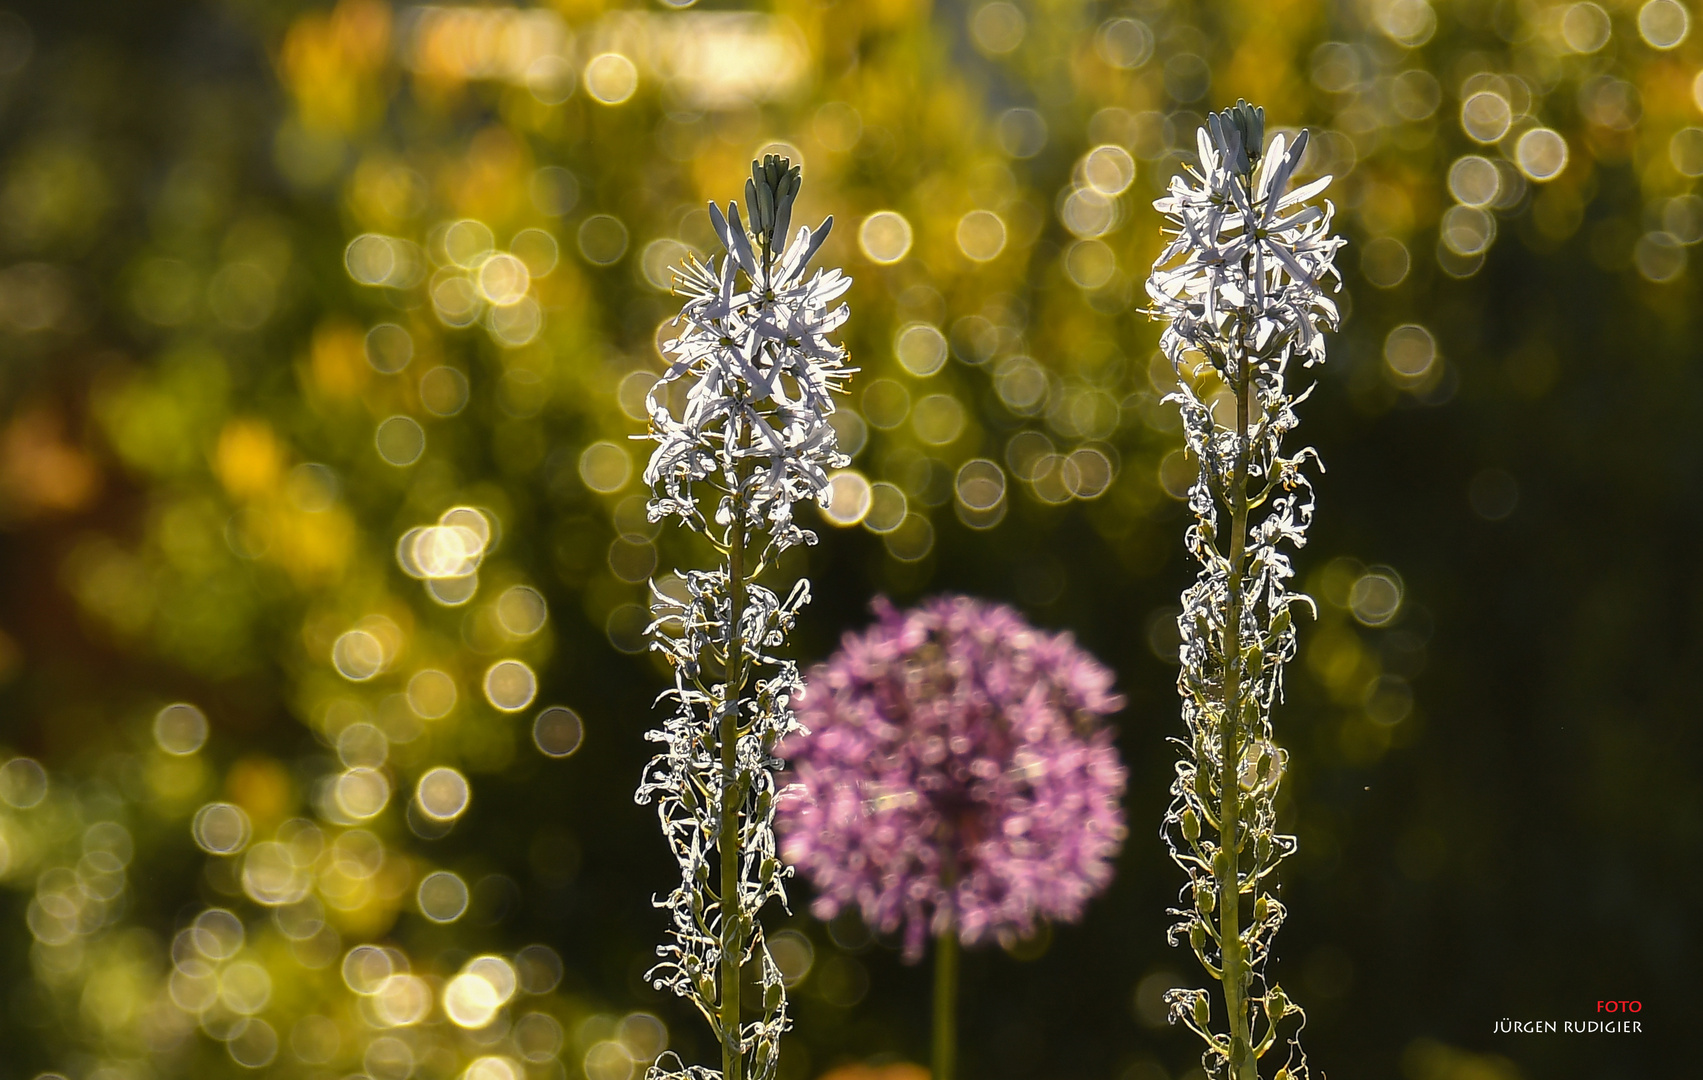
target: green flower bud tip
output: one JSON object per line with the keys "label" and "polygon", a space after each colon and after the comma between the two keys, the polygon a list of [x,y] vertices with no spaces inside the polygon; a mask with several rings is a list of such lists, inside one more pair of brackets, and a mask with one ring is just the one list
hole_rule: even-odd
{"label": "green flower bud tip", "polygon": [[1198,840],[1200,833],[1200,822],[1198,816],[1192,808],[1187,808],[1183,813],[1181,821],[1182,834],[1192,844]]}
{"label": "green flower bud tip", "polygon": [[764,232],[767,224],[761,201],[758,196],[758,187],[753,180],[747,179],[745,187],[745,198],[750,226],[755,231],[760,234]]}
{"label": "green flower bud tip", "polygon": [[1222,133],[1224,137],[1220,142],[1230,144],[1232,152],[1226,163],[1232,170],[1250,175],[1261,154],[1264,142],[1264,108],[1250,106],[1244,99],[1238,99],[1237,105],[1209,116],[1209,125],[1216,135]]}
{"label": "green flower bud tip", "polygon": [[801,169],[785,158],[772,154],[752,163],[752,175],[746,182],[745,201],[752,231],[761,242],[772,244],[777,239],[784,240],[789,225],[792,205],[801,184]]}

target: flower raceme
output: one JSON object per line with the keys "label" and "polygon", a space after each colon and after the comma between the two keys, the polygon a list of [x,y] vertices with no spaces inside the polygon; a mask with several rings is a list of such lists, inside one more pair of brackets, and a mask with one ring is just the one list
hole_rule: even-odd
{"label": "flower raceme", "polygon": [[1304,129],[1290,142],[1280,133],[1263,152],[1264,111],[1243,106],[1212,115],[1196,135],[1200,172],[1172,178],[1166,195],[1153,204],[1175,230],[1155,262],[1147,287],[1155,315],[1166,322],[1160,345],[1174,363],[1187,349],[1203,352],[1222,370],[1233,354],[1257,360],[1279,359],[1299,351],[1307,366],[1325,360],[1322,330],[1335,329],[1339,315],[1320,283],[1336,276],[1333,257],[1344,240],[1330,235],[1332,205],[1304,205],[1327,188],[1332,177],[1321,177],[1292,191],[1287,190],[1310,139]]}
{"label": "flower raceme", "polygon": [[[806,267],[831,231],[831,216],[814,232],[805,226],[777,260],[769,238],[788,225],[791,193],[775,197],[781,206],[766,220],[760,205],[753,214],[759,241],[754,247],[734,203],[724,213],[712,203],[711,220],[727,251],[720,266],[691,257],[678,273],[678,288],[688,297],[678,319],[683,332],[662,346],[674,358],[647,398],[652,437],[658,444],[644,473],[655,494],[649,510],[652,521],[674,515],[699,532],[706,528],[695,485],[720,475],[714,523],[725,528],[738,516],[748,529],[772,529],[770,543],[776,550],[815,539],[792,521],[796,502],[826,497],[827,470],[847,463],[827,418],[834,412],[833,392],[842,391],[853,370],[844,366],[845,351],[827,339],[848,317],[847,305],[835,303],[852,284],[837,268],[806,277]],[[678,418],[667,406],[667,394],[680,382],[689,382]],[[793,180],[795,194],[798,170],[795,166],[781,178]],[[768,192],[770,188],[748,182],[748,191]]]}
{"label": "flower raceme", "polygon": [[[648,737],[663,748],[646,767],[636,798],[656,805],[664,836],[681,872],[679,885],[656,904],[670,913],[670,931],[650,980],[695,1004],[720,1044],[723,1080],[769,1080],[777,1067],[780,1035],[789,1027],[782,977],[764,942],[759,912],[770,899],[784,900],[786,869],[777,858],[773,828],[777,742],[799,729],[789,702],[801,687],[796,666],[777,654],[810,592],[800,579],[784,598],[755,581],[784,549],[817,539],[793,520],[796,503],[829,497],[827,470],[845,464],[828,418],[850,372],[843,349],[827,339],[848,317],[840,298],[851,284],[838,269],[806,276],[806,267],[829,233],[831,217],[818,229],[801,228],[783,253],[772,245],[785,237],[800,181],[799,169],[774,156],[754,165],[746,190],[750,234],[736,204],[710,212],[726,253],[718,260],[689,258],[676,283],[685,297],[678,336],[663,345],[672,360],[649,394],[650,437],[656,444],[645,472],[653,522],[672,518],[708,539],[721,560],[713,570],[683,570],[674,585],[653,584],[652,644],[673,666],[672,713]],[[650,1080],[710,1080],[717,1072],[669,1056],[652,1065]],[[754,960],[759,980],[758,1020],[742,1017],[741,969]]]}
{"label": "flower raceme", "polygon": [[1010,608],[963,597],[938,597],[907,613],[877,599],[877,622],[863,635],[848,634],[833,658],[813,670],[797,708],[805,729],[781,743],[796,795],[783,796],[780,823],[783,856],[809,876],[820,892],[813,911],[824,919],[854,905],[873,928],[902,933],[907,959],[919,959],[927,938],[951,932],[966,944],[1033,933],[1037,919],[1072,921],[1110,880],[1125,831],[1120,801],[1127,776],[1101,718],[1122,708],[1123,699],[1111,691],[1112,675],[1067,635],[1039,633]]}
{"label": "flower raceme", "polygon": [[[1211,117],[1198,136],[1199,167],[1172,179],[1167,195],[1155,203],[1171,230],[1147,285],[1154,316],[1166,321],[1160,344],[1180,376],[1176,393],[1188,446],[1200,469],[1188,495],[1194,521],[1184,539],[1202,569],[1182,595],[1179,689],[1186,732],[1161,833],[1173,859],[1187,874],[1170,937],[1174,945],[1186,940],[1223,993],[1224,1027],[1215,1027],[1207,989],[1175,989],[1166,993],[1172,1020],[1190,1026],[1207,1044],[1202,1063],[1213,1080],[1259,1080],[1259,1062],[1285,1031],[1290,1052],[1277,1080],[1303,1080],[1307,1068],[1296,1037],[1305,1015],[1264,972],[1273,937],[1287,915],[1273,888],[1278,863],[1295,849],[1295,839],[1276,830],[1276,795],[1289,755],[1275,744],[1270,711],[1281,695],[1281,671],[1297,650],[1291,608],[1311,601],[1288,588],[1293,572],[1288,549],[1302,547],[1313,512],[1313,488],[1302,467],[1314,452],[1283,453],[1283,439],[1299,422],[1284,377],[1291,357],[1309,366],[1325,359],[1324,333],[1337,327],[1337,309],[1325,292],[1342,239],[1330,235],[1331,205],[1306,205],[1329,186],[1328,176],[1289,191],[1307,143],[1306,134],[1264,142],[1264,111],[1242,102]],[[1222,395],[1232,399],[1235,409],[1212,407]]]}

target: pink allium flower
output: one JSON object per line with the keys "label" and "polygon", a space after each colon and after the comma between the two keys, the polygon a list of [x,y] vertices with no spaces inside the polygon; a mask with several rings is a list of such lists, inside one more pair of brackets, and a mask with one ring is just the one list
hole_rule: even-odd
{"label": "pink allium flower", "polygon": [[1101,717],[1121,709],[1124,700],[1110,690],[1114,675],[1065,635],[1038,632],[1011,608],[961,597],[938,597],[904,613],[883,598],[873,604],[878,620],[864,635],[847,634],[831,661],[812,670],[794,708],[807,733],[790,735],[778,746],[795,784],[778,808],[783,857],[810,877],[819,893],[812,912],[824,920],[855,903],[868,924],[887,933],[902,928],[907,959],[920,957],[927,937],[953,926],[966,945],[1004,934],[1032,932],[1037,918],[1066,921],[1078,919],[1088,899],[1108,885],[1125,831],[1120,801],[1127,775]]}

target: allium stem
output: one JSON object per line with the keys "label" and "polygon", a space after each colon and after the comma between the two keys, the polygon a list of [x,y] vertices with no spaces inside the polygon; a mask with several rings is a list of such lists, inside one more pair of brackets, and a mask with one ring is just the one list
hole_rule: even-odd
{"label": "allium stem", "polygon": [[937,935],[935,956],[932,1048],[933,1080],[954,1080],[956,1065],[957,1043],[956,1016],[959,976],[960,945],[956,926],[948,926]]}
{"label": "allium stem", "polygon": [[960,952],[959,929],[954,896],[958,882],[958,869],[953,844],[955,829],[948,823],[943,821],[939,830],[944,842],[941,847],[940,883],[947,900],[941,905],[945,923],[937,929],[936,938],[932,1044],[933,1080],[953,1080],[956,1068],[957,1034],[956,1018]]}

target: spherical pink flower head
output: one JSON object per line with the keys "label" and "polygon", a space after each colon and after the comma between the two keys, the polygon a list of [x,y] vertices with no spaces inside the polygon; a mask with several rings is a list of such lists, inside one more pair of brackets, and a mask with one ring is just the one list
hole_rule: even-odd
{"label": "spherical pink flower head", "polygon": [[820,892],[812,911],[824,920],[855,903],[867,923],[885,932],[902,929],[907,959],[920,957],[927,937],[954,926],[964,944],[1033,931],[1037,918],[1070,922],[1109,881],[1125,831],[1120,801],[1127,776],[1101,718],[1123,707],[1123,699],[1111,692],[1112,673],[1075,644],[1070,635],[1038,632],[1010,608],[964,597],[939,597],[903,613],[881,598],[874,603],[877,621],[864,635],[847,634],[831,661],[812,670],[794,706],[808,733],[790,736],[779,747],[796,787],[778,805],[783,858],[803,870]]}

